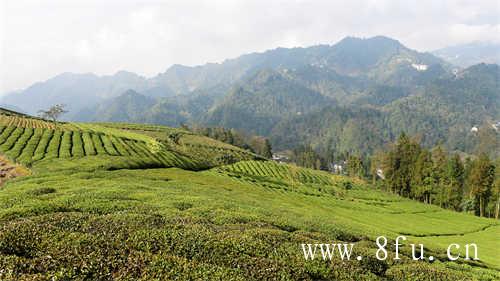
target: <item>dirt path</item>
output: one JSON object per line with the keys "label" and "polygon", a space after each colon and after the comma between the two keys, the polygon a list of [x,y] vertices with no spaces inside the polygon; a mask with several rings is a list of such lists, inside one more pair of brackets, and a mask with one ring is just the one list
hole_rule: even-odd
{"label": "dirt path", "polygon": [[22,166],[13,163],[6,158],[0,155],[0,188],[2,187],[5,182],[16,177],[28,175],[30,173],[28,169]]}

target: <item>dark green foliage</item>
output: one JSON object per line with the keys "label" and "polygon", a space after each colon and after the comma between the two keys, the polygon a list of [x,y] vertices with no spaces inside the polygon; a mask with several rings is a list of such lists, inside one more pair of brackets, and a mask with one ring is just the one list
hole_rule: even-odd
{"label": "dark green foliage", "polygon": [[408,136],[402,133],[397,142],[394,146],[393,150],[389,151],[386,160],[384,171],[386,180],[386,184],[391,191],[403,196],[408,196],[411,194],[412,170],[413,166],[417,159],[420,152],[420,148],[418,144],[410,139]]}
{"label": "dark green foliage", "polygon": [[479,158],[472,162],[472,166],[469,178],[468,177],[469,184],[471,188],[471,194],[475,200],[476,204],[476,214],[482,217],[485,216],[485,210],[489,200],[492,193],[492,189],[495,178],[495,167],[486,154],[482,154]]}
{"label": "dark green foliage", "polygon": [[467,194],[464,194],[464,188],[465,176],[464,165],[458,154],[456,154],[449,158],[447,167],[447,171],[449,180],[448,185],[446,197],[448,198],[447,204],[449,208],[460,211],[460,207],[463,197]]}
{"label": "dark green foliage", "polygon": [[280,119],[307,113],[318,110],[327,105],[333,104],[333,100],[314,91],[276,71],[270,70],[261,70],[245,81],[243,85],[236,86],[228,93],[224,103],[208,114],[206,124],[240,129],[260,135],[268,135],[274,126]]}
{"label": "dark green foliage", "polygon": [[342,185],[343,189],[347,191],[348,190],[352,189],[353,185],[352,182],[348,181],[346,181],[342,183]]}
{"label": "dark green foliage", "polygon": [[[488,207],[490,197],[494,189],[493,185],[495,177],[495,166],[489,159],[487,155],[483,154],[474,161],[466,160],[465,165],[457,154],[449,157],[446,151],[440,146],[435,147],[432,151],[423,148],[415,141],[402,134],[399,139],[386,154],[381,156],[382,160],[378,162],[376,168],[382,168],[384,175],[383,185],[389,190],[400,195],[431,204],[435,204],[441,207],[458,211],[474,211],[477,216],[486,216],[485,211]],[[487,216],[492,217],[494,212],[489,212]]]}
{"label": "dark green foliage", "polygon": [[427,150],[423,149],[420,152],[416,161],[413,169],[414,175],[412,179],[412,198],[419,200],[425,203],[432,203],[431,198],[434,198],[436,182],[436,178],[434,173],[432,157],[431,153]]}

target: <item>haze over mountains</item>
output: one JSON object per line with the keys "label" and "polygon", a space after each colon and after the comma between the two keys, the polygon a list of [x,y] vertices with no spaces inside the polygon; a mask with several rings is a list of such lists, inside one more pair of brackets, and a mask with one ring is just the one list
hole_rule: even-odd
{"label": "haze over mountains", "polygon": [[[247,54],[234,59],[192,67],[174,65],[165,72],[148,79],[129,72],[122,71],[110,76],[64,73],[44,82],[37,83],[27,89],[5,96],[1,103],[18,107],[31,114],[57,103],[66,103],[70,112],[65,118],[77,121],[116,121],[154,123],[173,126],[183,123],[234,128],[270,137],[276,149],[288,149],[300,144],[309,143],[319,150],[331,149],[359,153],[370,153],[391,140],[403,130],[411,134],[421,134],[425,144],[432,145],[444,140],[449,149],[473,152],[479,139],[470,136],[471,126],[485,126],[497,140],[497,129],[493,125],[500,120],[500,71],[498,65],[477,64],[464,69],[429,53],[421,53],[408,48],[391,38],[378,36],[366,39],[348,37],[333,45],[321,45],[304,48],[280,48],[260,53]],[[447,58],[453,52],[437,51],[440,56]]]}
{"label": "haze over mountains", "polygon": [[448,47],[431,52],[435,55],[441,58],[446,60],[455,65],[463,67],[467,67],[475,64],[482,63],[500,64],[500,43],[476,42],[473,43],[465,44]]}

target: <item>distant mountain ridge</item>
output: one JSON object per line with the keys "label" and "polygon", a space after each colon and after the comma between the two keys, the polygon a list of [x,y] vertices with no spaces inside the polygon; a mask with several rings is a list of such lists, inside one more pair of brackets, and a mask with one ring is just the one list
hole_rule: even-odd
{"label": "distant mountain ridge", "polygon": [[[305,48],[279,48],[261,53],[255,53],[244,55],[234,59],[228,59],[221,63],[209,63],[204,65],[192,67],[177,65],[172,66],[163,73],[148,79],[130,72],[120,71],[113,75],[99,76],[89,73],[85,74],[63,73],[44,82],[37,83],[24,90],[8,95],[2,99],[3,103],[16,106],[31,114],[54,103],[66,103],[73,114],[86,107],[92,106],[107,99],[116,97],[130,89],[155,98],[189,94],[197,90],[205,91],[214,87],[223,87],[227,90],[235,83],[250,76],[263,69],[272,69],[291,70],[307,66],[330,69],[342,75],[351,76],[371,76],[383,81],[390,80],[398,69],[391,69],[386,73],[377,73],[379,69],[398,63],[417,75],[416,69],[411,68],[411,63],[415,63],[428,65],[445,63],[432,55],[418,53],[405,47],[395,40],[386,37],[379,36],[365,39],[348,37],[333,45],[321,45]],[[68,115],[71,120],[75,116]]]}
{"label": "distant mountain ridge", "polygon": [[448,47],[437,50],[432,52],[433,54],[458,66],[463,67],[468,67],[478,63],[500,64],[500,43],[480,42],[475,42],[473,43],[465,44]]}
{"label": "distant mountain ridge", "polygon": [[177,126],[183,123],[232,128],[270,137],[276,149],[287,149],[299,144],[310,143],[320,150],[329,148],[356,153],[371,153],[403,130],[410,134],[424,135],[424,143],[431,145],[443,140],[449,148],[465,151],[473,151],[476,144],[467,133],[471,126],[500,120],[498,104],[500,90],[498,84],[498,66],[483,64],[460,70],[444,60],[433,55],[409,49],[396,40],[382,36],[369,38],[346,37],[334,45],[320,45],[304,48],[279,48],[260,53],[252,53],[218,63],[211,63],[193,67],[174,65],[162,73],[149,79],[127,72],[101,77],[90,74],[64,74],[4,98],[3,102],[17,106],[30,113],[55,103],[66,103],[71,113],[66,118],[79,121],[115,121],[148,123]]}

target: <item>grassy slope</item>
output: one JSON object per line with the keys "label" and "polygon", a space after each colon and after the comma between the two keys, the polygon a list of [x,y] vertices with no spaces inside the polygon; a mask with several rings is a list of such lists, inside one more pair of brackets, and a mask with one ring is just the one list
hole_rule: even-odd
{"label": "grassy slope", "polygon": [[[150,166],[133,157],[96,155],[92,156],[42,159],[33,163],[33,175],[11,181],[0,189],[0,270],[0,279],[46,280],[48,275],[83,280],[107,280],[112,278],[128,280],[203,279],[246,280],[374,280],[378,279],[401,280],[499,280],[500,257],[497,252],[500,227],[495,221],[447,211],[373,190],[363,182],[316,171],[261,161],[248,161],[197,172],[175,168],[139,169]],[[224,162],[218,156],[230,153],[231,157],[246,155],[237,149],[175,129],[124,124],[107,125],[70,124],[82,131],[97,132],[138,141],[151,142],[148,148],[166,150],[189,159],[204,159],[213,164]],[[403,248],[404,259],[398,262],[373,260],[375,245],[372,240],[380,234],[392,238],[401,233],[407,234],[413,242],[424,242],[432,254],[442,260],[431,264],[424,262],[410,262],[408,248]],[[361,261],[304,262],[299,244],[313,242],[350,241],[356,244],[355,253],[367,257]],[[442,247],[452,243],[475,243],[479,245],[481,262],[473,264],[448,263],[444,260]],[[353,189],[345,190],[345,182],[351,182]]]}
{"label": "grassy slope", "polygon": [[[67,165],[81,165],[85,168],[128,168],[179,167],[191,170],[201,170],[223,164],[233,163],[242,160],[258,159],[258,156],[238,148],[181,130],[164,127],[146,126],[140,129],[128,124],[103,124],[63,123],[58,125],[38,119],[28,118],[22,115],[8,115],[0,114],[0,151],[12,160],[30,166],[42,160],[48,160],[45,165],[47,169],[67,168]],[[71,163],[67,163],[67,158],[71,158]],[[89,162],[94,161],[93,167]]]}

